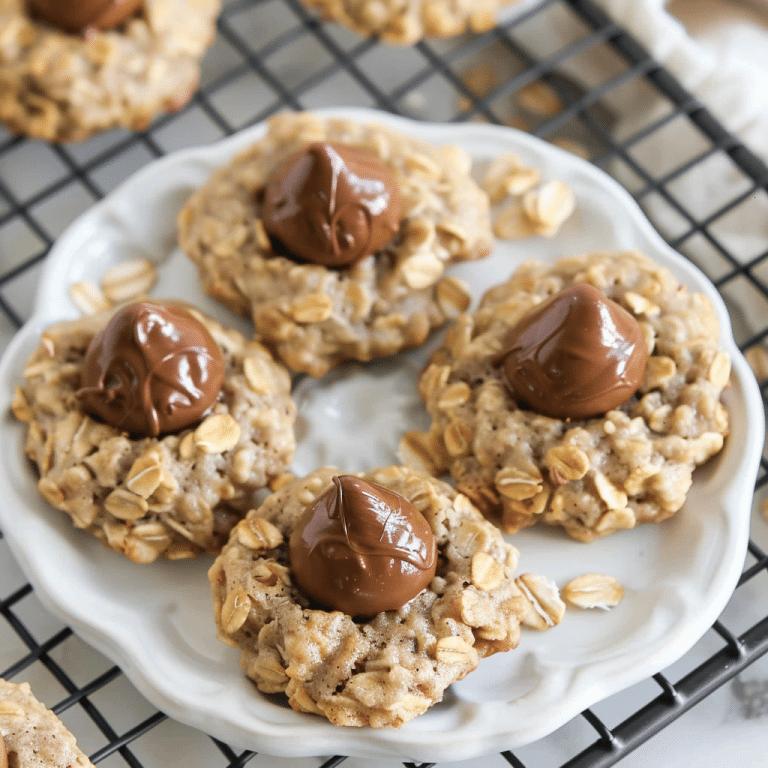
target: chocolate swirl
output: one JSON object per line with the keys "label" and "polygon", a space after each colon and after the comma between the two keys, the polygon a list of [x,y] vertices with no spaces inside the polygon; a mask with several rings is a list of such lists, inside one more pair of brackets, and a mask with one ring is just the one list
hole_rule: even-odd
{"label": "chocolate swirl", "polygon": [[136,14],[143,6],[143,0],[26,0],[31,17],[47,23],[65,32],[77,34],[91,28],[104,30],[114,28]]}
{"label": "chocolate swirl", "polygon": [[368,255],[375,253],[388,243],[399,227],[402,215],[402,204],[396,179],[391,170],[375,156],[363,150],[339,144],[317,142],[288,157],[276,170],[265,187],[262,216],[265,231],[276,241],[276,250],[286,249],[289,255],[297,259],[332,267],[343,267],[351,265]]}
{"label": "chocolate swirl", "polygon": [[369,617],[384,611],[399,609],[429,585],[434,576],[437,564],[436,540],[426,520],[407,499],[394,492],[351,476],[333,477],[333,486],[305,512],[290,537],[290,559],[293,578],[301,590],[324,607],[342,611],[350,616]]}
{"label": "chocolate swirl", "polygon": [[147,302],[139,302],[120,309],[111,319],[105,328],[94,337],[86,353],[81,378],[81,388],[76,393],[84,410],[118,428],[131,433],[156,437],[161,433],[178,431],[197,422],[217,398],[224,379],[224,365],[219,347],[206,328],[187,311],[178,306]]}
{"label": "chocolate swirl", "polygon": [[631,398],[641,383],[647,362],[647,352],[645,338],[636,319],[619,305],[588,284],[578,284],[559,293],[523,318],[512,330],[506,340],[505,351],[494,360],[502,369],[504,378],[514,397],[539,413],[558,418],[585,418],[601,414],[619,406]]}

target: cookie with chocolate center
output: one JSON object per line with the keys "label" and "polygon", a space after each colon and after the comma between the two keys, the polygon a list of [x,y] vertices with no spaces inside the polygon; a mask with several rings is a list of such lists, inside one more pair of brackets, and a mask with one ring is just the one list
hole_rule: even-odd
{"label": "cookie with chocolate center", "polygon": [[720,397],[729,380],[730,360],[720,347],[718,320],[706,295],[689,291],[668,271],[638,252],[606,252],[560,259],[552,265],[528,260],[507,281],[486,292],[477,311],[460,315],[420,378],[420,390],[433,421],[428,433],[411,433],[403,439],[403,450],[428,462],[432,473],[450,472],[460,490],[508,534],[540,521],[562,527],[574,538],[587,541],[644,523],[664,521],[683,506],[694,469],[719,452],[728,433],[728,415]]}
{"label": "cookie with chocolate center", "polygon": [[39,472],[38,490],[47,501],[70,516],[74,525],[136,562],[192,557],[203,551],[218,552],[232,528],[256,502],[256,493],[282,475],[294,457],[296,408],[290,393],[290,375],[263,346],[249,341],[185,304],[151,301],[60,323],[46,330],[24,369],[25,382],[17,388],[12,412],[28,425],[25,451]]}
{"label": "cookie with chocolate center", "polygon": [[363,124],[344,119],[323,119],[310,113],[285,113],[270,119],[264,136],[215,173],[188,201],[178,216],[179,244],[196,265],[205,291],[241,315],[254,319],[256,337],[293,370],[320,377],[342,361],[379,359],[422,344],[433,331],[470,305],[467,285],[447,274],[451,264],[487,256],[493,245],[488,198],[471,176],[471,158],[457,146],[439,147],[377,124]]}
{"label": "cookie with chocolate center", "polygon": [[[513,578],[519,554],[464,496],[442,481],[404,467],[392,466],[340,477],[335,468],[323,468],[283,485],[234,529],[229,540],[209,572],[219,639],[241,650],[240,666],[264,693],[285,693],[293,710],[323,716],[338,726],[399,727],[440,701],[447,686],[474,671],[480,658],[515,648],[528,606]],[[392,580],[370,580],[370,570],[398,575]],[[310,577],[306,557],[317,577]]]}
{"label": "cookie with chocolate center", "polygon": [[198,86],[200,60],[213,40],[221,0],[90,0],[81,3],[68,0],[5,0],[0,3],[0,120],[13,132],[53,142],[81,141],[112,127],[143,131],[161,113],[182,109]]}

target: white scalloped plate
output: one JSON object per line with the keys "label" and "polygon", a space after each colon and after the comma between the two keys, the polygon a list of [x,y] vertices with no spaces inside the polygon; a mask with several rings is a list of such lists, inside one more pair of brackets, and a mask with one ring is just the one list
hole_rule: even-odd
{"label": "white scalloped plate", "polygon": [[[605,174],[580,159],[525,134],[495,126],[419,124],[368,110],[325,110],[329,114],[384,123],[436,143],[457,142],[479,162],[512,150],[553,178],[567,182],[576,193],[579,208],[557,237],[500,243],[491,258],[455,270],[471,283],[476,298],[490,285],[506,278],[524,257],[548,258],[606,248],[638,248],[672,270],[683,283],[710,296],[722,322],[722,343],[733,358],[733,385],[725,394],[732,431],[721,454],[697,474],[685,508],[667,523],[625,532],[585,546],[552,529],[529,529],[513,539],[521,551],[520,570],[549,575],[559,583],[586,571],[615,575],[626,589],[622,604],[610,612],[568,612],[562,624],[546,633],[524,632],[519,649],[481,661],[479,669],[447,691],[444,701],[401,729],[336,728],[318,717],[294,713],[277,698],[262,696],[238,669],[238,652],[216,641],[206,572],[211,558],[136,566],[72,527],[67,517],[47,506],[35,491],[35,475],[23,455],[23,427],[7,414],[0,427],[5,448],[0,465],[0,526],[44,604],[119,666],[148,699],[168,714],[234,745],[283,756],[335,754],[431,761],[460,760],[519,746],[545,736],[593,703],[657,672],[683,655],[717,618],[737,583],[745,555],[753,485],[764,435],[762,403],[752,374],[733,342],[724,305],[707,278],[664,245],[627,193]],[[25,361],[48,324],[77,315],[67,291],[75,280],[96,277],[117,261],[146,255],[159,261],[161,276],[154,295],[185,298],[218,318],[248,331],[249,327],[200,292],[193,268],[175,246],[175,216],[186,197],[217,167],[264,132],[260,125],[217,144],[171,155],[149,165],[79,219],[61,236],[46,264],[33,317],[11,342],[0,367],[0,405],[6,414]],[[396,462],[396,445],[404,429],[427,424],[413,381],[426,349],[371,364],[342,366],[322,380],[304,379],[297,384],[300,447],[293,467],[299,474],[329,462],[348,472]]]}

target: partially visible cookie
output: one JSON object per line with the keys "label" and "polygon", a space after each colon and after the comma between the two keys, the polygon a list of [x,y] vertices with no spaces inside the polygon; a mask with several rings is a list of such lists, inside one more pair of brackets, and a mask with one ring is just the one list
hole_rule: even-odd
{"label": "partially visible cookie", "polygon": [[145,0],[139,14],[114,29],[88,28],[86,35],[68,32],[32,18],[26,0],[0,0],[0,121],[17,133],[55,142],[80,141],[106,129],[117,127],[138,130],[145,129],[159,113],[182,109],[197,88],[200,60],[213,39],[221,0]]}
{"label": "partially visible cookie", "polygon": [[[605,252],[561,259],[551,265],[534,261],[524,262],[508,281],[486,292],[477,311],[460,316],[420,378],[420,390],[433,420],[429,432],[408,434],[401,445],[409,455],[420,456],[436,474],[450,470],[458,488],[508,534],[539,521],[562,526],[574,538],[586,541],[643,523],[663,521],[681,508],[691,483],[693,470],[720,450],[728,430],[728,414],[719,397],[730,381],[730,357],[720,348],[718,320],[706,295],[689,291],[668,271],[638,252]],[[592,286],[636,318],[649,355],[636,394],[622,404],[596,416],[554,419],[515,401],[498,356],[504,350],[513,328],[547,299],[578,283]]]}
{"label": "partially visible cookie", "polygon": [[304,0],[307,5],[315,9],[325,18],[339,23],[362,35],[376,36],[389,43],[408,45],[425,38],[443,38],[456,36],[466,32],[484,32],[495,26],[499,9],[518,0],[403,0],[397,2],[393,0]]}
{"label": "partially visible cookie", "polygon": [[[27,682],[16,684],[0,679],[0,765],[7,765],[11,768],[93,768],[93,764],[77,746],[75,739],[56,715],[36,699]],[[7,763],[3,761],[3,755],[7,756]]]}
{"label": "partially visible cookie", "polygon": [[405,497],[424,516],[437,541],[437,573],[429,586],[398,610],[386,610],[369,619],[353,618],[343,612],[318,608],[295,586],[287,541],[304,511],[328,490],[337,471],[326,467],[282,486],[233,530],[231,537],[209,572],[219,639],[241,650],[241,668],[266,693],[285,692],[294,710],[322,715],[336,725],[398,727],[440,701],[447,686],[475,669],[479,658],[516,647],[520,633],[520,619],[529,609],[513,578],[519,554],[464,496],[442,481],[404,467],[387,467],[353,475]]}
{"label": "partially visible cookie", "polygon": [[12,412],[28,425],[26,452],[39,471],[38,491],[55,507],[66,512],[76,526],[97,537],[103,544],[138,562],[150,562],[159,557],[174,559],[196,556],[200,551],[218,552],[232,527],[255,502],[255,493],[281,475],[292,460],[295,448],[294,425],[297,410],[291,398],[289,373],[264,348],[185,305],[188,312],[206,328],[221,351],[225,378],[218,397],[199,422],[173,433],[150,437],[136,436],[85,413],[77,393],[83,385],[84,358],[93,338],[105,327],[115,310],[57,324],[47,330],[24,370],[25,384],[16,390]]}
{"label": "partially visible cookie", "polygon": [[[318,376],[345,359],[366,360],[385,356],[422,344],[432,330],[468,307],[470,298],[465,284],[445,274],[450,263],[487,256],[493,245],[488,198],[471,177],[469,154],[454,146],[437,147],[383,126],[340,119],[323,119],[310,113],[284,113],[269,121],[266,135],[219,170],[189,200],[178,217],[180,245],[197,266],[204,290],[238,313],[254,319],[257,337],[292,369]],[[367,152],[393,173],[402,199],[401,225],[388,244],[351,266],[336,268],[300,261],[277,252],[264,227],[264,188],[282,162],[313,142],[331,142]]]}

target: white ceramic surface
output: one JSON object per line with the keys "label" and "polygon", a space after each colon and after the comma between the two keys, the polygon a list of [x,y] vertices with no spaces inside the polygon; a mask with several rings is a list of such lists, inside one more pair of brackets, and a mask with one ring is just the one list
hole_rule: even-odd
{"label": "white ceramic surface", "polygon": [[[686,506],[669,522],[622,533],[586,546],[567,539],[557,530],[532,528],[513,538],[521,553],[520,570],[546,574],[560,583],[587,570],[614,574],[625,587],[625,600],[612,612],[568,612],[561,625],[544,633],[525,631],[518,650],[481,661],[479,669],[447,691],[444,701],[399,730],[340,729],[319,718],[293,712],[277,698],[263,696],[239,673],[237,652],[216,641],[206,574],[211,558],[136,566],[79,532],[36,494],[34,472],[23,457],[24,428],[6,414],[26,359],[49,324],[78,314],[67,293],[75,280],[98,277],[110,264],[145,255],[159,262],[161,276],[153,294],[188,299],[221,320],[249,332],[249,327],[200,292],[193,267],[175,246],[175,216],[187,195],[221,164],[264,132],[258,126],[215,145],[181,152],[152,163],[75,222],[59,240],[46,263],[33,316],[11,343],[0,365],[0,428],[5,446],[0,462],[0,526],[41,600],[91,644],[119,664],[143,694],[166,713],[234,745],[285,756],[337,754],[433,761],[460,760],[519,746],[543,737],[595,702],[658,671],[682,656],[717,618],[736,584],[745,554],[754,481],[764,435],[762,404],[753,376],[733,342],[724,305],[707,279],[664,244],[623,189],[590,164],[525,134],[495,126],[414,123],[377,112],[347,109],[324,113],[385,123],[436,143],[455,142],[470,151],[480,171],[484,161],[502,152],[515,151],[549,177],[566,181],[576,193],[579,208],[557,237],[499,243],[492,257],[454,270],[470,282],[476,299],[489,286],[507,277],[524,257],[546,259],[605,248],[640,248],[693,289],[708,294],[722,321],[722,343],[733,358],[732,386],[724,395],[731,418],[731,433],[721,454],[697,473]],[[296,383],[299,448],[292,469],[300,474],[328,462],[347,472],[396,462],[397,442],[405,429],[428,424],[413,381],[435,339],[424,349],[367,365],[345,364],[322,380],[302,379]]]}

